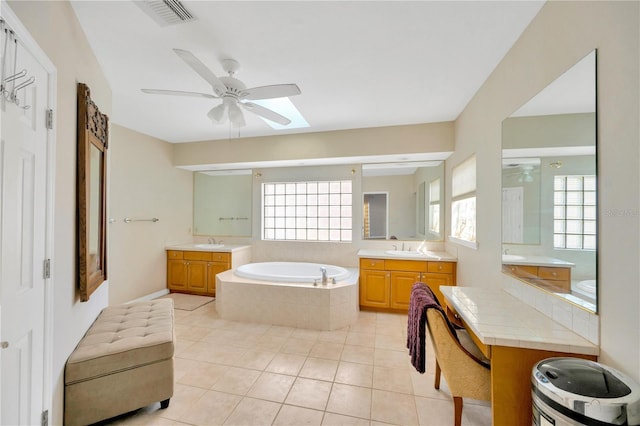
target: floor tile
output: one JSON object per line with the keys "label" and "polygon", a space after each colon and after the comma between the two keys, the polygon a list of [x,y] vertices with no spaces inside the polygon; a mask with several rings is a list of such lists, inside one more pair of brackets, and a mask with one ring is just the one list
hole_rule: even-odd
{"label": "floor tile", "polygon": [[191,361],[194,363],[185,374],[181,376],[177,382],[181,384],[209,389],[221,378],[225,375],[229,367],[202,361]]}
{"label": "floor tile", "polygon": [[373,364],[374,360],[374,347],[368,347],[349,345],[345,345],[342,354],[341,359],[342,361],[353,362],[364,364]]}
{"label": "floor tile", "polygon": [[307,357],[293,354],[277,354],[272,360],[265,370],[271,372],[280,374],[284,374],[296,376],[302,367]]}
{"label": "floor tile", "polygon": [[348,416],[332,413],[326,412],[322,422],[322,426],[369,426],[370,422],[366,419]]}
{"label": "floor tile", "polygon": [[259,377],[261,373],[260,371],[234,367],[229,367],[226,373],[213,385],[212,389],[217,391],[240,395],[245,395],[253,385]]}
{"label": "floor tile", "polygon": [[232,395],[227,393],[212,391],[207,391],[204,395],[190,405],[187,410],[183,410],[178,418],[173,419],[195,425],[218,425],[222,424],[235,408],[241,400],[242,396]]}
{"label": "floor tile", "polygon": [[308,357],[298,375],[302,377],[333,382],[338,365],[338,361],[334,360],[330,360]]}
{"label": "floor tile", "polygon": [[333,384],[330,382],[323,381],[298,377],[295,381],[285,401],[286,404],[321,410],[326,408],[328,398]]}
{"label": "floor tile", "polygon": [[[373,389],[372,394],[372,402],[371,417],[373,420],[402,425],[413,425],[418,424],[418,417],[416,407],[415,397],[412,395]],[[438,423],[426,423],[437,425]]]}
{"label": "floor tile", "polygon": [[310,352],[309,356],[316,358],[330,359],[335,360],[340,360],[344,346],[344,343],[339,343],[324,341],[319,341],[314,344]]}
{"label": "floor tile", "polygon": [[376,389],[384,390],[409,394],[413,394],[413,387],[410,373],[408,369],[402,368],[393,368],[374,366],[373,375],[373,388]]}
{"label": "floor tile", "polygon": [[373,379],[373,366],[370,365],[341,361],[338,366],[335,378],[335,382],[357,386],[368,387],[372,387]]}
{"label": "floor tile", "polygon": [[349,385],[344,384],[334,383],[327,406],[326,411],[339,414],[368,419],[370,418],[372,401],[371,399],[372,389],[368,388]]}
{"label": "floor tile", "polygon": [[275,426],[285,425],[296,426],[307,425],[312,426],[317,425],[321,425],[323,415],[322,411],[287,405],[283,405],[273,424]]}
{"label": "floor tile", "polygon": [[278,374],[267,372],[263,372],[248,392],[246,396],[268,400],[281,403],[284,402],[295,380],[294,376]]}
{"label": "floor tile", "polygon": [[271,425],[278,413],[281,407],[281,404],[263,400],[245,397],[240,402],[224,423],[224,425],[237,426],[245,425],[249,426],[258,425]]}

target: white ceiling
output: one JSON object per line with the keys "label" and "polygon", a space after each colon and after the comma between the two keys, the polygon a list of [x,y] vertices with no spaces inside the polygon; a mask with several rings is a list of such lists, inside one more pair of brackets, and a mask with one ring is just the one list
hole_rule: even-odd
{"label": "white ceiling", "polygon": [[[544,1],[256,1],[184,1],[185,6],[198,18],[193,22],[161,27],[132,2],[125,1],[72,1],[73,7],[111,87],[113,98],[111,120],[118,124],[170,142],[181,142],[410,124],[455,120],[463,109],[543,5]],[[236,76],[249,87],[283,83],[297,83],[303,94],[290,98],[312,127],[304,129],[275,131],[253,114],[245,112],[247,126],[238,130],[225,125],[214,125],[205,115],[219,100],[142,94],[141,87],[212,93],[211,87],[173,52],[173,47],[190,51],[219,77],[225,76],[219,61],[231,57],[242,65]]]}

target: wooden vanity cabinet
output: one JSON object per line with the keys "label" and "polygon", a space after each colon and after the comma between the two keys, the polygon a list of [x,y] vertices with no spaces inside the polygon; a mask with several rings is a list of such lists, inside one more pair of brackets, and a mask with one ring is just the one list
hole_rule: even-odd
{"label": "wooden vanity cabinet", "polygon": [[172,292],[179,292],[203,295],[215,296],[215,275],[231,268],[231,254],[227,252],[211,252],[167,250],[167,287]]}
{"label": "wooden vanity cabinet", "polygon": [[400,312],[407,312],[409,307],[412,286],[417,282],[425,282],[434,292],[441,302],[443,297],[439,289],[440,285],[455,285],[455,262],[386,259],[360,258],[360,308],[367,309]]}
{"label": "wooden vanity cabinet", "polygon": [[571,289],[571,267],[544,266],[526,265],[503,264],[503,271],[508,274],[529,282],[553,292],[566,293],[570,293]]}

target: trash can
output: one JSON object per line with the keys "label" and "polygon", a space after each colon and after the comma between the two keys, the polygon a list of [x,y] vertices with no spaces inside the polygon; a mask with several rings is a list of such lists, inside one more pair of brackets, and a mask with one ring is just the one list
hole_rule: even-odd
{"label": "trash can", "polygon": [[614,369],[595,362],[577,358],[560,357],[546,359],[537,363],[532,370],[532,387],[533,413],[532,424],[536,426],[595,425],[640,425],[640,386],[627,376]]}

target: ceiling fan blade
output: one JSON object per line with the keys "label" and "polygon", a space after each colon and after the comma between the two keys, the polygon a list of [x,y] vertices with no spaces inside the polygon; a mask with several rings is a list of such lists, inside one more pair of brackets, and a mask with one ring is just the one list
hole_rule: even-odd
{"label": "ceiling fan blade", "polygon": [[179,96],[196,97],[200,97],[214,99],[218,99],[218,97],[214,95],[202,93],[182,91],[167,90],[159,89],[141,89],[142,92],[150,94],[169,95]]}
{"label": "ceiling fan blade", "polygon": [[243,127],[246,125],[242,111],[239,107],[237,102],[229,104],[228,110],[229,116],[230,121],[234,127]]}
{"label": "ceiling fan blade", "polygon": [[274,111],[256,104],[249,102],[240,104],[249,111],[254,113],[264,118],[274,122],[285,126],[291,123],[291,120],[279,114]]}
{"label": "ceiling fan blade", "polygon": [[216,95],[221,96],[228,91],[226,87],[211,70],[192,54],[188,51],[180,49],[173,49],[175,53],[179,56],[195,71],[211,85]]}
{"label": "ceiling fan blade", "polygon": [[253,100],[269,99],[276,98],[287,97],[301,94],[301,91],[296,84],[280,84],[276,85],[272,85],[256,87],[243,90],[243,94],[240,96],[242,99]]}

